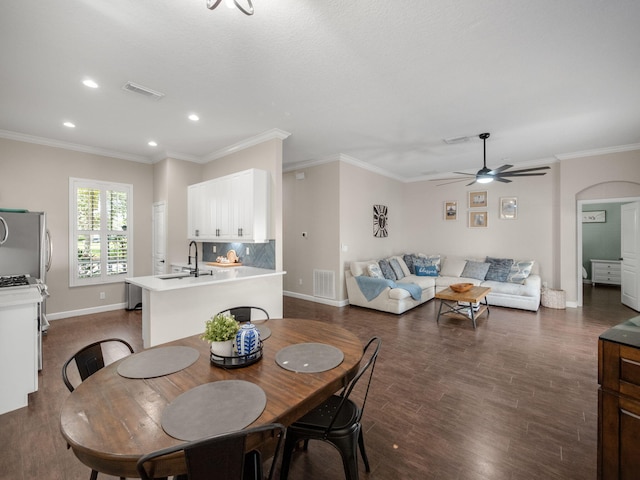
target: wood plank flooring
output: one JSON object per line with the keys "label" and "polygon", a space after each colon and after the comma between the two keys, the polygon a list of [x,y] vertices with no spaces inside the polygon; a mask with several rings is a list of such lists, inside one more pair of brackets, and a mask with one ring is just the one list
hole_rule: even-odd
{"label": "wood plank flooring", "polygon": [[[536,478],[553,479],[596,479],[597,413],[597,338],[604,330],[639,314],[621,304],[619,287],[585,287],[584,308],[559,310],[542,308],[536,313],[496,307],[478,319],[478,328],[473,331],[470,320],[445,318],[436,326],[437,302],[431,301],[400,316],[354,307],[337,308],[290,298],[284,300],[285,316],[311,318],[341,325],[353,331],[363,342],[378,334],[383,343],[363,421],[366,445],[372,471],[367,475],[361,462],[361,479],[465,479],[520,480]],[[88,479],[89,472],[68,449],[59,431],[59,409],[68,392],[61,379],[61,365],[81,346],[110,335],[128,340],[138,352],[142,348],[140,312],[118,311],[54,321],[44,341],[45,363],[38,392],[31,395],[28,407],[0,416],[0,479]],[[327,444],[312,442],[307,452],[295,452],[289,478],[311,480],[344,479],[339,453]],[[100,474],[99,479],[114,478]]]}

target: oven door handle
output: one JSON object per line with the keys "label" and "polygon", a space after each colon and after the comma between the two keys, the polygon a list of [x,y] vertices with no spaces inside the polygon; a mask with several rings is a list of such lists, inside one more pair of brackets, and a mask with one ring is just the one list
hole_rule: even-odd
{"label": "oven door handle", "polygon": [[2,217],[0,217],[0,223],[2,223],[4,228],[4,236],[1,240],[0,238],[0,245],[4,244],[7,241],[9,233],[7,224],[4,218]]}

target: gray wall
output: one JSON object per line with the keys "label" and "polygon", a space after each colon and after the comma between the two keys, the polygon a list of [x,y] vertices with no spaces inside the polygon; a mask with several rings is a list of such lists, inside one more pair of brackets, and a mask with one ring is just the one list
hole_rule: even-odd
{"label": "gray wall", "polygon": [[587,271],[588,279],[591,279],[591,259],[612,260],[616,260],[620,258],[621,254],[621,207],[622,203],[604,203],[600,204],[590,204],[583,206],[582,212],[606,210],[606,223],[582,223],[582,230],[583,250],[582,261],[583,265]]}

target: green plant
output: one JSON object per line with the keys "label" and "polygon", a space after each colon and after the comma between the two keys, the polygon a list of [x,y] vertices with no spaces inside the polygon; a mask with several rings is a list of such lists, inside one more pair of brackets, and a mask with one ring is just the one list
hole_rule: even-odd
{"label": "green plant", "polygon": [[233,315],[225,314],[218,314],[205,322],[205,330],[201,337],[202,339],[210,342],[225,341],[234,339],[240,327],[238,322],[235,319]]}

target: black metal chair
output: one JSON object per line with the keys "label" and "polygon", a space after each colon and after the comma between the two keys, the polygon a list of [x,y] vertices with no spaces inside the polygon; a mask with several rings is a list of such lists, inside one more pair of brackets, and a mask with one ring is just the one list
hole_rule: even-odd
{"label": "black metal chair", "polygon": [[[75,363],[81,382],[101,369],[105,367],[105,357],[103,349],[104,345],[110,343],[117,342],[122,344],[128,348],[131,355],[134,351],[130,344],[122,339],[114,338],[110,338],[104,340],[98,341],[84,347],[77,352],[65,362],[62,368],[62,373],[63,381],[71,393],[75,388],[69,378],[69,369],[71,365]],[[90,480],[96,480],[98,475],[97,470],[91,470]]]}
{"label": "black metal chair", "polygon": [[[162,457],[183,451],[187,470],[186,476],[181,474],[175,478],[195,480],[263,480],[263,470],[261,454],[256,449],[245,454],[246,442],[247,438],[252,435],[270,435],[278,439],[267,479],[272,479],[285,431],[284,425],[278,424],[269,424],[215,436],[190,442],[156,451],[143,456],[137,461],[137,468],[141,478],[145,480],[155,479],[156,461]],[[159,474],[166,475],[165,471]]]}
{"label": "black metal chair", "polygon": [[[332,444],[340,451],[347,480],[358,480],[358,467],[357,454],[359,446],[367,473],[370,468],[365,449],[361,421],[373,374],[375,364],[382,341],[377,337],[372,337],[364,348],[363,355],[364,364],[355,376],[338,395],[331,396],[328,400],[305,415],[287,428],[281,471],[281,480],[287,480],[292,454],[297,444],[304,441],[304,449],[307,449],[309,440],[321,440]],[[368,378],[360,406],[349,398],[358,381],[368,373]]]}
{"label": "black metal chair", "polygon": [[246,322],[250,322],[254,323],[267,321],[270,318],[268,312],[264,308],[253,306],[238,306],[240,307],[235,307],[224,310],[218,313],[229,313],[234,316],[235,320],[241,323]]}

